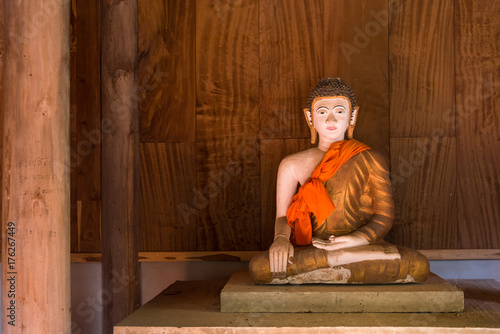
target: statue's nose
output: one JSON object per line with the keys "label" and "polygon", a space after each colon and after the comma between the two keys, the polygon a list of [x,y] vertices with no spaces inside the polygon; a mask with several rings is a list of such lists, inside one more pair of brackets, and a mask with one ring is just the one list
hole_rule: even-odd
{"label": "statue's nose", "polygon": [[332,123],[337,121],[333,112],[331,110],[328,114],[328,116],[326,122],[328,123]]}

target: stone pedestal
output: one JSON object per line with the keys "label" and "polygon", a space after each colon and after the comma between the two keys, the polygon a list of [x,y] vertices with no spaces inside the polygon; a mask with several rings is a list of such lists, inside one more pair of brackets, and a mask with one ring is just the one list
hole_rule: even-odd
{"label": "stone pedestal", "polygon": [[456,280],[455,283],[465,292],[465,310],[461,313],[299,313],[235,313],[221,312],[220,294],[227,281],[179,281],[170,286],[115,327],[114,334],[161,334],[165,333],[188,334],[200,333],[227,334],[247,334],[251,333],[270,334],[300,334],[309,333],[320,334],[371,333],[396,334],[433,333],[437,334],[450,333],[482,333],[499,333],[500,325],[500,283],[494,280],[476,280]]}
{"label": "stone pedestal", "polygon": [[221,312],[339,312],[343,313],[351,312],[461,312],[464,308],[464,292],[454,285],[433,274],[429,278],[427,282],[422,283],[372,285],[350,285],[340,284],[332,285],[316,284],[294,285],[253,285],[247,270],[243,270],[234,273],[221,292]]}

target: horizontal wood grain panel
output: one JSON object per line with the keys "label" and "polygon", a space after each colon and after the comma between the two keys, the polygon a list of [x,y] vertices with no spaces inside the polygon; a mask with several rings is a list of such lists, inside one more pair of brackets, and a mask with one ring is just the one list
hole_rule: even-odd
{"label": "horizontal wood grain panel", "polygon": [[139,104],[141,142],[195,142],[195,46],[196,0],[138,0],[138,44],[139,60],[137,93],[133,102]]}
{"label": "horizontal wood grain panel", "polygon": [[323,75],[323,1],[317,0],[268,0],[259,2],[260,72],[261,89],[260,104],[260,128],[270,128],[277,117],[282,126],[271,133],[261,132],[261,139],[288,138],[309,138],[309,130],[303,117],[302,110],[307,107],[307,98],[311,90]]}
{"label": "horizontal wood grain panel", "polygon": [[435,249],[458,248],[456,197],[456,145],[455,138],[391,138],[391,178],[394,195],[395,217],[394,224],[386,239],[392,243],[419,249]]}
{"label": "horizontal wood grain panel", "polygon": [[149,143],[141,145],[141,251],[184,250],[196,250],[196,227],[198,216],[196,206],[194,202],[195,195],[193,191],[196,187],[195,157],[195,146],[191,143]]}
{"label": "horizontal wood grain panel", "polygon": [[439,1],[427,0],[412,1],[400,0],[390,0],[389,7],[391,12],[389,38],[390,93],[391,125],[390,129],[391,137],[427,137],[432,136],[437,132],[442,136],[454,137],[455,96],[454,73],[454,0],[443,0]]}
{"label": "horizontal wood grain panel", "polygon": [[386,0],[326,0],[324,18],[324,52],[325,76],[341,78],[352,87],[356,95],[357,103],[360,108],[354,134],[354,138],[363,142],[382,153],[389,161],[389,116],[389,89],[388,46],[389,42],[388,33],[389,20],[388,5]]}

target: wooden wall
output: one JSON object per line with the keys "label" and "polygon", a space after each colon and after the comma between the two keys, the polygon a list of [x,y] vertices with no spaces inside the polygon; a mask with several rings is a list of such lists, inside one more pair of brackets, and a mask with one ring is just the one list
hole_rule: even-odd
{"label": "wooden wall", "polygon": [[390,16],[389,52],[390,76],[391,168],[397,219],[390,236],[392,241],[423,249],[498,248],[500,244],[499,224],[500,220],[500,67],[500,1],[473,0],[413,1],[391,0],[389,5],[398,9],[398,13]]}
{"label": "wooden wall", "polygon": [[456,39],[455,43],[456,53],[455,67],[456,75],[456,113],[455,117],[457,156],[457,182],[458,229],[459,233],[458,246],[464,248],[498,248],[500,244],[500,233],[498,228],[500,221],[500,64],[500,1],[483,1],[461,0],[456,2],[455,20],[462,23],[455,27]]}
{"label": "wooden wall", "polygon": [[[395,13],[390,18],[391,27],[389,53],[391,96],[390,110],[391,168],[395,196],[396,222],[392,232],[392,240],[402,241],[406,245],[427,249],[458,247],[457,208],[456,134],[454,126],[455,118],[455,76],[454,67],[455,49],[454,0],[434,1],[430,0],[408,1],[394,0],[389,2]],[[457,21],[457,27],[462,23]]]}
{"label": "wooden wall", "polygon": [[[383,153],[390,160],[397,217],[388,241],[421,249],[500,248],[499,222],[500,208],[500,0],[204,0],[139,0],[139,87],[131,102],[139,104],[141,144],[141,251],[252,250],[266,249],[272,241],[276,174],[279,161],[286,155],[309,147],[309,132],[301,114],[310,90],[322,76],[340,76],[355,89],[361,109],[354,137]],[[100,252],[100,129],[107,125],[100,115],[99,48],[99,6],[97,1],[75,0],[72,9],[72,106],[72,252]]]}

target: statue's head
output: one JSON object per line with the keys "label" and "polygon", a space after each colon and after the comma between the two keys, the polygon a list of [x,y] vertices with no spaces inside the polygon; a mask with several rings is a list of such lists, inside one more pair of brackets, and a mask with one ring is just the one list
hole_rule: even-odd
{"label": "statue's head", "polygon": [[[308,108],[304,109],[306,120],[311,131],[311,143],[316,143],[317,130],[315,126],[315,114],[317,119],[319,114],[325,114],[320,110],[327,110],[329,103],[333,109],[336,105],[338,107],[337,111],[341,112],[341,108],[346,108],[347,118],[348,123],[346,123],[348,138],[352,139],[355,125],[359,108],[356,102],[356,98],[352,88],[339,78],[322,78],[319,82],[313,89],[310,94],[308,100]],[[333,105],[328,101],[333,102],[333,100],[338,101]],[[341,121],[343,116],[339,114],[339,120]]]}

